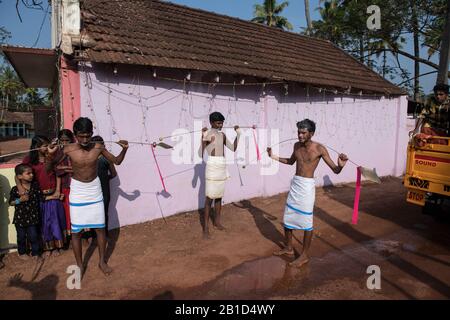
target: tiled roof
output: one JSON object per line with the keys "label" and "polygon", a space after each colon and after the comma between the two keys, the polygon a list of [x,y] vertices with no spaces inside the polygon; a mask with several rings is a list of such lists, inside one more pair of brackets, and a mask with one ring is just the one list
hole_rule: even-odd
{"label": "tiled roof", "polygon": [[34,116],[33,112],[14,112],[8,111],[0,107],[0,123],[22,123],[28,125],[32,127],[34,126]]}
{"label": "tiled roof", "polygon": [[91,47],[83,49],[88,60],[103,63],[119,63],[215,72],[256,77],[271,80],[282,80],[340,88],[353,88],[373,92],[392,94],[402,94],[401,90],[328,41],[313,38],[222,15],[157,0],[82,0],[81,6],[82,22],[82,33],[95,41]]}

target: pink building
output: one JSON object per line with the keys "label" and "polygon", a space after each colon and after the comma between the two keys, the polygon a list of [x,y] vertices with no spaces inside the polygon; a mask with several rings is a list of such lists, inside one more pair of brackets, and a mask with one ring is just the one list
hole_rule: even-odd
{"label": "pink building", "polygon": [[[113,227],[138,223],[200,208],[204,201],[204,165],[196,155],[201,133],[181,135],[163,140],[176,150],[157,148],[155,152],[167,190],[163,189],[149,143],[159,142],[161,137],[198,130],[207,125],[209,112],[220,111],[226,116],[226,126],[257,126],[258,130],[246,129],[236,155],[230,154],[229,175],[224,199],[225,203],[261,196],[268,196],[287,191],[295,167],[281,166],[275,169],[263,151],[270,145],[296,138],[296,122],[307,117],[317,123],[316,140],[334,149],[347,153],[352,160],[367,167],[375,168],[380,176],[403,174],[406,160],[407,128],[407,101],[404,92],[329,42],[300,35],[229,17],[156,0],[126,1],[83,0],[81,8],[77,1],[63,1],[62,7],[54,6],[54,49],[49,51],[58,62],[58,71],[48,67],[58,75],[57,79],[47,79],[46,86],[58,88],[60,100],[61,127],[72,129],[73,122],[81,115],[93,119],[96,132],[107,141],[125,139],[143,144],[133,144],[124,162],[118,169],[118,178],[112,181],[112,200],[110,206],[110,220]],[[316,178],[318,185],[355,181],[356,168],[349,163],[341,175],[335,176],[326,166],[320,165]],[[274,145],[276,153],[286,156],[291,154],[294,141]],[[262,159],[257,163],[254,133],[258,136]],[[4,47],[9,59],[18,61],[19,57],[13,54],[14,48]],[[106,146],[116,154],[120,149],[111,142]],[[15,63],[16,71],[24,73],[26,67]],[[34,55],[37,63],[45,63]],[[329,149],[334,159],[338,156]],[[228,135],[234,138],[232,128]]]}

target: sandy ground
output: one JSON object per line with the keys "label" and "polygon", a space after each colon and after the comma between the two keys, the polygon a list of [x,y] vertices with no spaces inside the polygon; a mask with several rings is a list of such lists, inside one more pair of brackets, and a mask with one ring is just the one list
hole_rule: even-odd
{"label": "sandy ground", "polygon": [[[80,290],[67,290],[67,267],[74,263],[72,252],[67,250],[62,256],[48,258],[40,265],[19,260],[14,253],[2,258],[6,265],[0,272],[0,299],[433,299],[448,299],[450,295],[450,226],[447,222],[437,221],[431,216],[422,215],[420,207],[405,202],[405,191],[399,178],[385,178],[382,185],[364,184],[362,188],[359,225],[350,225],[355,185],[345,185],[317,190],[315,217],[315,234],[311,248],[312,259],[308,265],[300,269],[289,267],[286,260],[271,255],[283,239],[282,215],[286,194],[249,200],[225,206],[223,210],[223,221],[227,231],[213,230],[211,240],[203,240],[199,212],[191,212],[152,222],[122,228],[111,235],[109,250],[109,264],[115,271],[108,278],[97,269],[98,255],[94,244],[84,251],[89,265]],[[381,289],[369,290],[366,285],[369,275],[366,271],[369,265],[378,265],[381,271]],[[295,243],[297,250],[301,247],[302,233],[297,233]]]}

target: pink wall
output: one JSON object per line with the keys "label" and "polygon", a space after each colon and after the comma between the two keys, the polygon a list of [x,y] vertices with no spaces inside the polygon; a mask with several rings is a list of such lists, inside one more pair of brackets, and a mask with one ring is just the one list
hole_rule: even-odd
{"label": "pink wall", "polygon": [[72,129],[73,123],[76,119],[80,117],[81,113],[80,108],[80,77],[76,66],[70,64],[67,59],[66,60],[63,55],[61,58],[61,72],[60,76],[61,82],[62,100],[62,104],[63,126],[68,129]]}
{"label": "pink wall", "polygon": [[[89,117],[94,121],[96,133],[102,135],[107,142],[125,139],[130,141],[149,142],[157,141],[160,136],[169,136],[177,127],[194,131],[194,121],[201,121],[207,126],[209,112],[220,111],[227,117],[225,125],[251,126],[255,124],[260,128],[279,129],[280,141],[296,137],[296,121],[307,118],[317,122],[316,140],[346,153],[354,161],[366,167],[375,168],[380,176],[402,174],[405,166],[407,137],[406,120],[407,101],[405,97],[375,99],[316,95],[307,96],[303,89],[290,89],[289,96],[277,95],[269,89],[267,98],[258,98],[262,88],[249,87],[236,89],[237,102],[233,98],[232,88],[210,88],[198,85],[190,87],[190,94],[183,94],[182,83],[153,79],[151,71],[136,67],[120,67],[116,76],[110,67],[87,67],[80,71],[81,102],[81,115]],[[194,210],[204,203],[204,166],[200,164],[174,164],[171,159],[171,150],[157,149],[158,161],[164,176],[169,195],[161,193],[162,188],[149,146],[132,145],[123,164],[118,169],[119,178],[112,180],[112,199],[110,209],[110,219],[113,227],[138,223],[185,211]],[[224,203],[255,197],[271,195],[287,191],[295,167],[280,165],[278,174],[270,176],[260,175],[260,165],[251,165],[244,169],[236,164],[230,164],[228,168],[232,178],[227,182]],[[355,181],[356,168],[350,162],[338,177],[321,163],[316,173],[317,185]],[[248,137],[247,147],[242,138],[238,151],[245,153],[248,149],[247,159],[256,160],[256,155],[251,131],[247,131]],[[276,152],[288,158],[292,151],[293,141],[280,145]],[[113,144],[106,144],[116,155],[121,149]],[[260,148],[263,152],[267,144],[261,141]],[[169,139],[164,141],[170,144],[177,144]],[[264,154],[263,163],[269,161]],[[337,155],[330,151],[335,160]],[[234,138],[232,130],[229,138]],[[200,138],[197,132],[196,141]]]}

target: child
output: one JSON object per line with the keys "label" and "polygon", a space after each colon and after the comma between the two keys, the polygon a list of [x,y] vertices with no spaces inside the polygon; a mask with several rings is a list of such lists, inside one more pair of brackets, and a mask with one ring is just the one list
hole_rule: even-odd
{"label": "child", "polygon": [[[103,195],[103,199],[105,211],[105,229],[106,235],[108,232],[108,211],[110,200],[110,180],[117,176],[117,172],[113,163],[109,162],[102,154],[99,157],[97,168],[97,173],[100,180]],[[104,146],[104,139],[100,136],[96,136],[90,141],[100,143]]]}
{"label": "child", "polygon": [[[46,163],[47,148],[50,143],[48,138],[41,136],[35,136],[32,141],[30,154],[23,161],[24,164],[28,164],[34,171],[34,176],[43,194],[47,198],[41,204],[41,225],[42,235],[44,242],[44,249],[47,256],[51,255],[53,250],[55,255],[59,255],[64,245],[64,232],[66,225],[64,208],[62,203],[60,190],[61,178],[56,177],[54,170],[47,170]],[[19,181],[17,185],[19,189],[20,194],[24,194]]]}
{"label": "child", "polygon": [[[68,156],[65,156],[59,163],[56,168],[56,175],[61,178],[61,188],[62,194],[61,199],[63,203],[65,213],[66,223],[66,228],[65,230],[68,237],[70,236],[71,232],[70,212],[69,207],[70,182],[72,170],[70,159]],[[65,145],[75,143],[75,139],[73,134],[71,130],[67,129],[64,129],[59,132],[58,136],[59,142]]]}
{"label": "child", "polygon": [[13,187],[10,192],[9,204],[15,207],[13,222],[16,228],[17,234],[17,241],[19,258],[24,259],[28,258],[27,253],[27,239],[31,246],[32,258],[38,259],[40,255],[39,226],[40,224],[40,207],[42,196],[42,194],[37,183],[33,181],[33,175],[32,168],[28,165],[20,164],[15,167],[15,174],[21,186],[26,193],[23,195],[19,195],[19,191],[17,186]]}
{"label": "child", "polygon": [[233,143],[229,141],[223,132],[221,132],[225,118],[220,112],[213,112],[209,118],[212,129],[203,128],[201,149],[202,157],[205,150],[207,150],[208,158],[205,170],[205,176],[206,184],[205,193],[206,197],[205,202],[205,222],[203,236],[206,240],[210,237],[209,232],[209,216],[212,204],[214,200],[215,218],[212,224],[219,230],[225,230],[220,221],[221,203],[225,188],[225,182],[228,178],[224,148],[225,146],[232,151],[235,152],[237,148],[240,135],[239,125],[234,127],[237,135]]}

